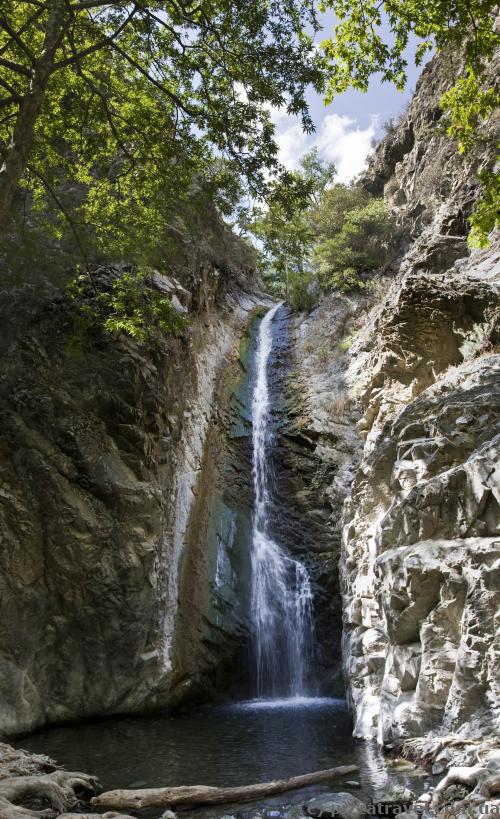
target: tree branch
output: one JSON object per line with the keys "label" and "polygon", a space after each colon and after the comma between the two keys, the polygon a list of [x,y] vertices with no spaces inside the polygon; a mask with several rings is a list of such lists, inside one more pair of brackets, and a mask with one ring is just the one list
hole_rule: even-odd
{"label": "tree branch", "polygon": [[111,2],[108,0],[84,0],[78,3],[70,4],[69,7],[71,11],[75,11],[86,10],[94,8],[98,8],[108,6],[120,6],[127,5],[126,1],[122,2],[119,0],[116,2]]}
{"label": "tree branch", "polygon": [[121,34],[138,10],[138,8],[135,4],[129,15],[113,34],[106,38],[79,52],[74,53],[73,56],[57,62],[53,67],[53,71],[57,70],[61,68],[75,63],[87,56],[97,51],[110,44]]}
{"label": "tree branch", "polygon": [[114,42],[110,46],[116,51],[143,76],[153,85],[165,94],[182,110],[188,115],[195,118],[199,117],[202,113],[201,110],[188,107],[184,103],[176,94],[168,89],[148,73],[138,62],[122,49]]}
{"label": "tree branch", "polygon": [[[39,6],[38,10],[32,14],[24,24],[17,32],[17,36],[20,37],[24,32],[28,30],[33,23],[41,16],[46,7],[47,3],[46,2],[42,4],[35,3],[35,5]],[[0,56],[6,52],[10,45],[10,40],[0,50]]]}
{"label": "tree branch", "polygon": [[8,92],[15,101],[21,101],[22,97],[16,90],[16,89],[7,82],[4,78],[0,76],[0,84],[4,89],[8,91]]}
{"label": "tree branch", "polygon": [[31,70],[22,65],[2,57],[0,57],[0,64],[12,71],[26,77],[30,79],[32,78],[32,74]]}
{"label": "tree branch", "polygon": [[[13,96],[6,98],[0,99],[0,108],[4,108],[14,103],[19,103],[21,99],[21,98],[16,95],[17,96]],[[0,78],[0,84],[3,84],[3,82]]]}
{"label": "tree branch", "polygon": [[35,57],[31,51],[19,35],[10,25],[8,21],[2,16],[0,16],[0,25],[7,33],[10,37],[19,47],[27,56],[31,63],[34,64],[35,62]]}

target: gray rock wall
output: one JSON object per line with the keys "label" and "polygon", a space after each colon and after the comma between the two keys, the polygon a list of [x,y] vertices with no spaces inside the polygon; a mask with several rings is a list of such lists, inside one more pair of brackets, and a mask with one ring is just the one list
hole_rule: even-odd
{"label": "gray rock wall", "polygon": [[[19,733],[49,723],[111,713],[142,711],[173,703],[190,696],[206,696],[218,672],[234,654],[234,637],[245,627],[234,576],[224,564],[223,545],[235,554],[244,546],[230,542],[234,511],[225,504],[223,480],[225,427],[218,406],[231,378],[237,383],[239,346],[258,301],[246,292],[251,273],[206,261],[185,275],[184,284],[158,276],[156,285],[173,293],[188,312],[192,322],[186,338],[170,338],[154,352],[125,339],[111,341],[98,333],[85,335],[82,346],[67,343],[73,332],[72,314],[59,292],[49,287],[43,295],[27,287],[2,290],[5,352],[0,367],[0,690],[0,733]],[[217,589],[217,572],[226,572],[224,600]],[[177,637],[188,621],[184,642]]]}

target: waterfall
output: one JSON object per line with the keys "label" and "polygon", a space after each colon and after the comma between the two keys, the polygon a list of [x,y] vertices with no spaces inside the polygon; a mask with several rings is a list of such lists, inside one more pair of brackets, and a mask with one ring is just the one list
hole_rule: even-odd
{"label": "waterfall", "polygon": [[265,315],[260,324],[256,354],[256,377],[252,401],[254,509],[252,543],[252,589],[251,600],[255,650],[257,696],[262,697],[298,697],[306,694],[306,674],[310,662],[313,645],[312,593],[308,572],[300,562],[290,557],[270,535],[270,518],[273,487],[273,475],[269,457],[273,436],[268,377],[268,365],[273,343],[272,322],[282,304],[278,304]]}

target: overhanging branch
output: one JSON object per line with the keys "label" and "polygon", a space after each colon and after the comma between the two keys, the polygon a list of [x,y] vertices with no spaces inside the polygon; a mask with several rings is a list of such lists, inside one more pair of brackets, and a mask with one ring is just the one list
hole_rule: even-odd
{"label": "overhanging branch", "polygon": [[143,76],[153,85],[161,91],[167,96],[185,113],[191,117],[196,118],[201,116],[202,112],[198,109],[191,108],[184,103],[176,94],[168,89],[153,77],[132,57],[128,53],[122,49],[114,42],[110,46],[118,53]]}

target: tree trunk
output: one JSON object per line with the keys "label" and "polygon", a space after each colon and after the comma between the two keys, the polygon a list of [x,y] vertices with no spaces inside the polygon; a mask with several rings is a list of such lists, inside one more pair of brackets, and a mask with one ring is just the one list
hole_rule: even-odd
{"label": "tree trunk", "polygon": [[49,12],[42,51],[33,68],[33,75],[27,92],[20,103],[11,141],[6,150],[3,164],[0,170],[0,232],[5,229],[11,215],[13,197],[29,160],[33,145],[36,121],[41,108],[47,84],[53,68],[55,55],[62,33],[65,14],[64,0],[53,0],[48,4]]}
{"label": "tree trunk", "polygon": [[136,810],[141,808],[166,806],[179,808],[200,805],[214,805],[226,803],[249,801],[327,781],[334,778],[350,774],[358,771],[357,766],[349,765],[315,772],[287,779],[239,787],[221,788],[206,786],[190,786],[170,788],[156,788],[133,790],[117,790],[106,792],[92,799],[93,807],[122,810]]}

